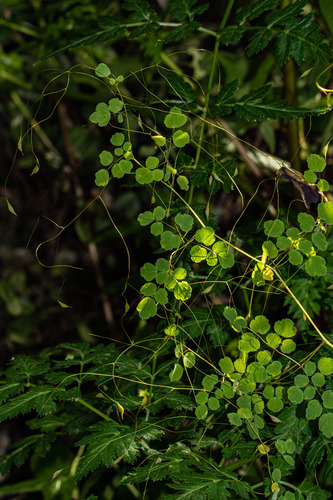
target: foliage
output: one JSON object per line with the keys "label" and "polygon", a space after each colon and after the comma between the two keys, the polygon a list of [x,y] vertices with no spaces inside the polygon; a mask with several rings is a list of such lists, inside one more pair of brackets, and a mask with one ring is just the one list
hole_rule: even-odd
{"label": "foliage", "polygon": [[[267,82],[251,89],[235,79],[214,85],[216,59],[211,65],[209,78],[202,83],[164,55],[164,61],[121,75],[104,62],[55,74],[42,97],[31,125],[18,139],[18,151],[23,151],[28,137],[34,162],[31,174],[39,174],[40,163],[31,132],[43,122],[38,111],[48,96],[57,95],[55,110],[79,75],[104,87],[103,99],[95,97],[86,119],[106,137],[86,178],[95,195],[65,225],[49,219],[59,232],[36,245],[36,258],[43,266],[42,247],[75,226],[82,243],[94,240],[79,224],[90,208],[99,202],[124,247],[128,271],[122,296],[122,340],[99,343],[66,342],[44,349],[33,357],[16,354],[2,372],[0,422],[19,418],[26,428],[25,436],[12,443],[0,460],[0,473],[23,467],[31,456],[33,479],[0,486],[0,493],[41,491],[45,498],[97,498],[115,470],[112,488],[121,497],[180,499],[265,498],[294,499],[329,498],[332,488],[333,389],[332,374],[331,304],[327,298],[332,276],[332,245],[333,201],[327,200],[326,155],[308,154],[304,177],[289,168],[294,181],[317,193],[321,201],[311,211],[288,209],[270,196],[261,213],[263,185],[253,194],[245,187],[246,203],[228,230],[221,227],[212,209],[220,196],[241,192],[241,164],[224,137],[240,140],[219,117],[225,115],[247,129],[246,122],[321,117],[330,111],[329,100],[325,106],[300,107],[288,105]],[[276,0],[267,0],[239,8],[227,27],[227,15],[217,30],[208,30],[198,21],[210,6],[193,0],[170,0],[167,13],[143,0],[127,0],[121,3],[127,17],[98,19],[92,31],[41,58],[58,56],[65,50],[112,40],[138,41],[142,52],[151,37],[157,36],[159,54],[177,40],[190,38],[194,31],[215,38],[215,58],[220,47],[246,40],[245,49],[251,58],[274,42],[277,63],[283,64],[292,56],[298,65],[308,56],[316,60],[329,60],[331,52],[304,0],[299,0],[280,10]],[[106,194],[135,190],[145,199],[135,220],[143,262],[136,256],[137,273],[131,266],[131,253],[124,233],[113,219]],[[2,282],[0,294],[8,309],[17,307],[16,290]],[[272,191],[283,192],[282,175],[270,179]],[[71,302],[59,296],[58,303],[70,315]],[[57,263],[49,269],[79,269],[77,265]],[[12,218],[16,208],[7,197]],[[286,167],[276,158],[275,170]],[[152,74],[159,78],[157,91]],[[250,151],[252,143],[242,139]]]}

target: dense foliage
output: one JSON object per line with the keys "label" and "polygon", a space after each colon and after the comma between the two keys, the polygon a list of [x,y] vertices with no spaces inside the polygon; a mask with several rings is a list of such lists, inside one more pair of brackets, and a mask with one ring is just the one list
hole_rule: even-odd
{"label": "dense foliage", "polygon": [[[40,9],[36,30],[24,24],[24,2],[3,8],[17,18],[6,23],[19,36],[43,39],[43,53],[38,52],[40,80],[32,76],[33,105],[28,104],[25,85],[12,91],[12,99],[26,120],[14,120],[14,108],[10,106],[11,131],[18,148],[3,183],[10,229],[19,242],[24,221],[30,226],[28,237],[35,259],[25,250],[26,268],[18,268],[18,252],[8,253],[9,243],[4,239],[6,269],[0,288],[6,333],[4,344],[11,357],[0,378],[0,421],[6,423],[11,441],[0,459],[0,470],[5,480],[0,493],[46,499],[151,498],[201,500],[264,498],[290,500],[330,498],[333,486],[333,427],[332,248],[333,201],[329,192],[330,137],[317,132],[332,125],[328,84],[332,22],[328,2],[320,1],[320,10],[304,0],[279,4],[278,0],[226,3],[217,10],[212,4],[190,0],[155,2],[126,0],[113,6],[65,1],[66,14],[58,19],[56,6]],[[25,188],[31,206],[22,197],[22,179],[33,187]],[[26,59],[17,54],[17,67],[23,72]],[[70,25],[71,40],[62,41]],[[49,22],[41,35],[42,20]]]}

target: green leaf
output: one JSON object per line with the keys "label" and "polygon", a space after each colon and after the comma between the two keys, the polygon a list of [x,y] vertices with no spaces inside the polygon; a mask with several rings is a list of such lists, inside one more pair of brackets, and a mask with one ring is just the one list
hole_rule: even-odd
{"label": "green leaf", "polygon": [[158,206],[154,208],[153,213],[154,218],[158,221],[159,221],[163,220],[166,214],[166,210],[162,207],[160,206]]}
{"label": "green leaf", "polygon": [[269,220],[264,223],[264,234],[270,237],[277,237],[281,236],[284,231],[284,224],[281,220],[277,219],[273,220]]}
{"label": "green leaf", "polygon": [[108,186],[107,185],[110,179],[108,171],[104,169],[100,169],[99,171],[95,173],[95,184],[100,187]]}
{"label": "green leaf", "polygon": [[324,191],[328,191],[329,189],[329,183],[324,179],[319,179],[318,184],[317,182],[317,186],[319,190],[319,191],[323,192]]}
{"label": "green leaf", "polygon": [[181,239],[179,235],[175,234],[170,231],[164,231],[161,236],[161,247],[166,250],[171,250],[175,249],[179,247],[181,243]]}
{"label": "green leaf", "polygon": [[196,394],[195,399],[198,405],[201,405],[207,403],[209,395],[208,396],[208,392],[201,391]]}
{"label": "green leaf", "polygon": [[141,167],[137,169],[135,173],[136,181],[140,184],[150,184],[154,179],[153,172],[149,169],[145,167]]}
{"label": "green leaf", "polygon": [[163,223],[159,222],[154,222],[151,226],[150,230],[151,232],[154,236],[158,236],[161,235],[164,229]]}
{"label": "green leaf", "polygon": [[299,374],[294,378],[294,382],[296,386],[301,387],[301,388],[306,386],[309,384],[309,380],[307,376],[303,374]]}
{"label": "green leaf", "polygon": [[228,357],[226,357],[219,360],[219,365],[223,373],[229,374],[234,372],[234,366],[232,360]]}
{"label": "green leaf", "polygon": [[196,361],[196,357],[194,353],[192,352],[188,352],[184,354],[183,361],[184,367],[191,369],[194,365],[195,366]]}
{"label": "green leaf", "polygon": [[319,429],[327,439],[333,437],[333,413],[327,413],[320,416],[319,421]]}
{"label": "green leaf", "polygon": [[315,373],[311,378],[311,380],[315,387],[322,387],[325,383],[325,378],[323,374],[321,373]]}
{"label": "green leaf", "polygon": [[275,332],[279,335],[286,338],[290,338],[295,336],[296,334],[296,328],[293,322],[293,321],[288,318],[287,318],[275,322],[274,327]]}
{"label": "green leaf", "polygon": [[184,115],[180,109],[176,107],[172,107],[170,110],[169,114],[167,114],[164,120],[164,123],[167,128],[179,128],[183,126],[186,122],[188,118]]}
{"label": "green leaf", "polygon": [[184,23],[177,27],[172,29],[169,33],[164,39],[165,44],[179,41],[180,39],[188,37],[191,31],[195,30],[202,26],[199,24],[201,23],[194,21],[188,23]]}
{"label": "green leaf", "polygon": [[146,297],[140,301],[136,308],[139,313],[140,318],[145,320],[155,316],[157,312],[156,302],[151,298],[150,297]]}
{"label": "green leaf", "polygon": [[322,157],[316,154],[311,154],[307,159],[308,169],[314,172],[321,172],[325,169],[326,165],[326,160]]}
{"label": "green leaf", "polygon": [[174,295],[177,300],[185,301],[187,300],[191,297],[192,289],[190,285],[186,282],[184,281],[180,281],[182,282],[177,283],[174,289]]}
{"label": "green leaf", "polygon": [[175,73],[168,73],[167,77],[167,81],[169,85],[170,89],[170,93],[174,94],[186,102],[190,103],[197,99],[197,95],[192,89],[191,85],[187,82],[179,75]]}
{"label": "green leaf", "polygon": [[172,5],[171,13],[172,17],[178,20],[183,20],[188,17],[191,21],[195,14],[201,14],[208,8],[209,4],[207,3],[194,7],[198,0],[171,0],[170,4]]}
{"label": "green leaf", "polygon": [[284,406],[283,401],[279,398],[275,396],[268,400],[267,407],[270,411],[274,412],[278,412],[282,410]]}
{"label": "green leaf", "polygon": [[195,414],[198,419],[204,419],[206,418],[208,413],[208,409],[206,405],[204,404],[202,404],[198,406],[195,411]]}
{"label": "green leaf", "polygon": [[147,156],[145,163],[147,168],[151,169],[155,169],[159,164],[159,159],[157,157],[153,156],[149,156],[148,158]]}
{"label": "green leaf", "polygon": [[145,263],[144,266],[141,267],[140,271],[140,275],[147,281],[151,281],[155,278],[157,274],[157,270],[155,266],[153,264],[149,263]]}
{"label": "green leaf", "polygon": [[160,135],[154,135],[156,136],[152,136],[152,138],[156,144],[156,145],[161,147],[165,145],[166,143],[166,138]]}
{"label": "green leaf", "polygon": [[140,293],[146,296],[147,297],[151,296],[150,297],[154,295],[156,291],[156,286],[154,283],[148,282],[150,283],[145,283],[140,289]]}
{"label": "green leaf", "polygon": [[293,340],[289,339],[284,339],[280,347],[281,352],[288,354],[292,352],[296,349],[296,344]]}
{"label": "green leaf", "polygon": [[285,236],[279,236],[276,243],[278,248],[282,250],[285,250],[291,247],[291,242],[289,238]]}
{"label": "green leaf", "polygon": [[307,182],[311,184],[313,184],[315,183],[317,179],[317,175],[312,171],[310,170],[306,170],[303,174],[306,181]]}
{"label": "green leaf", "polygon": [[[229,83],[222,87],[218,95],[214,97],[211,109],[211,113],[212,117],[229,114],[232,110],[234,105],[232,104],[227,104],[233,96],[237,91],[239,87],[238,80],[235,80]],[[221,35],[223,36],[224,30]]]}
{"label": "green leaf", "polygon": [[111,112],[116,113],[120,112],[123,108],[124,104],[123,103],[120,99],[116,98],[112,98],[109,102],[108,104]]}
{"label": "green leaf", "polygon": [[117,146],[122,146],[124,142],[125,138],[124,134],[119,132],[112,135],[110,141],[112,145]]}
{"label": "green leaf", "polygon": [[145,0],[124,0],[122,3],[122,7],[126,10],[131,12],[130,16],[131,19],[147,21],[153,18],[156,16],[155,12],[151,9],[149,3]]}
{"label": "green leaf", "polygon": [[173,275],[176,279],[177,280],[184,280],[186,278],[187,274],[186,270],[183,268],[179,268],[181,267],[177,268],[173,271]]}
{"label": "green leaf", "polygon": [[203,386],[206,391],[211,391],[215,388],[214,387],[218,381],[218,376],[215,374],[211,374],[213,375],[207,375],[203,378],[202,383]]}
{"label": "green leaf", "polygon": [[147,211],[138,215],[137,219],[140,225],[142,226],[146,226],[150,224],[154,221],[154,216],[152,212],[148,211]]}
{"label": "green leaf", "polygon": [[169,302],[168,295],[167,291],[165,289],[161,288],[159,288],[155,294],[154,297],[155,300],[158,304],[165,305]]}
{"label": "green leaf", "polygon": [[268,256],[270,259],[274,259],[277,257],[278,253],[277,247],[276,247],[272,241],[268,240],[269,241],[265,241],[262,246],[263,250]]}
{"label": "green leaf", "polygon": [[60,396],[59,392],[55,391],[53,386],[48,385],[44,385],[30,388],[27,392],[13,398],[7,403],[1,406],[0,417],[0,422],[15,417],[20,414],[24,414],[34,410],[38,413],[44,414],[55,410],[56,406],[54,400]]}
{"label": "green leaf", "polygon": [[96,67],[95,72],[95,74],[100,77],[106,77],[110,75],[111,73],[110,69],[109,68],[106,64],[102,63],[101,63]]}
{"label": "green leaf", "polygon": [[316,364],[312,361],[308,361],[304,366],[304,370],[307,375],[310,376],[314,374],[316,370]]}
{"label": "green leaf", "polygon": [[269,347],[270,347],[273,349],[277,348],[278,346],[281,342],[281,338],[277,335],[273,333],[269,333],[266,338],[267,343]]}
{"label": "green leaf", "polygon": [[180,364],[176,363],[174,366],[173,370],[170,372],[169,377],[172,382],[179,381],[182,377],[184,369],[183,368]]}
{"label": "green leaf", "polygon": [[107,29],[103,29],[100,31],[96,31],[91,35],[83,36],[56,50],[51,52],[39,59],[40,62],[49,58],[57,56],[71,49],[85,46],[100,42],[104,42],[110,40],[118,38],[124,35],[127,30],[126,25],[122,25]]}
{"label": "green leaf", "polygon": [[178,213],[175,218],[176,225],[177,224],[180,228],[181,230],[187,232],[191,230],[193,226],[194,222],[194,221],[193,217],[187,214],[182,214]]}
{"label": "green leaf", "polygon": [[189,188],[189,182],[186,176],[181,175],[177,177],[177,183],[182,190],[187,191]]}
{"label": "green leaf", "polygon": [[210,397],[208,400],[208,405],[209,409],[213,411],[217,411],[220,407],[220,403],[218,399],[214,397]]}
{"label": "green leaf", "polygon": [[328,409],[333,409],[333,391],[331,390],[327,390],[322,393],[323,406]]}
{"label": "green leaf", "polygon": [[206,259],[207,255],[207,250],[198,245],[194,245],[196,246],[191,247],[190,254],[192,262],[199,263]]}
{"label": "green leaf", "polygon": [[324,234],[319,232],[314,232],[311,237],[313,243],[318,249],[319,250],[324,251],[327,249],[328,245],[326,238]]}
{"label": "green leaf", "polygon": [[313,217],[309,214],[304,213],[300,213],[297,218],[300,225],[301,230],[305,232],[311,232],[315,226],[315,221]]}
{"label": "green leaf", "polygon": [[173,142],[175,146],[181,148],[183,147],[190,142],[190,138],[189,134],[185,131],[180,130],[176,130],[172,136]]}
{"label": "green leaf", "polygon": [[99,156],[101,164],[104,166],[108,166],[112,163],[113,159],[113,156],[109,151],[103,150],[100,154]]}
{"label": "green leaf", "polygon": [[299,387],[295,386],[292,386],[288,388],[287,393],[289,400],[294,404],[300,404],[303,400],[304,397],[303,392]]}
{"label": "green leaf", "polygon": [[210,246],[215,242],[215,232],[213,228],[209,227],[205,227],[196,231],[195,235],[195,239],[198,243],[202,243],[203,245]]}
{"label": "green leaf", "polygon": [[312,256],[306,261],[305,265],[305,269],[307,273],[311,276],[326,276],[327,272],[327,268],[325,265],[326,263],[324,258],[320,256]]}
{"label": "green leaf", "polygon": [[219,254],[218,259],[220,264],[223,269],[229,269],[233,267],[235,261],[234,256],[232,253],[228,252],[224,252]]}
{"label": "green leaf", "polygon": [[333,360],[332,358],[324,357],[318,361],[318,368],[321,373],[326,376],[331,375],[333,374]]}
{"label": "green leaf", "polygon": [[158,271],[163,271],[168,272],[170,268],[170,264],[169,263],[166,259],[162,258],[157,259],[155,266]]}
{"label": "green leaf", "polygon": [[256,54],[260,51],[264,49],[266,47],[273,37],[273,32],[270,30],[266,28],[262,28],[252,35],[251,40],[251,42],[247,45],[246,49],[248,54],[250,57]]}
{"label": "green leaf", "polygon": [[301,265],[303,261],[303,257],[301,253],[297,250],[293,249],[288,252],[288,259],[291,264],[299,266]]}
{"label": "green leaf", "polygon": [[279,1],[277,0],[261,0],[260,2],[256,2],[254,5],[250,5],[243,8],[238,14],[236,20],[241,24],[243,24],[245,20],[249,21],[258,17],[265,11],[274,9],[278,5]]}
{"label": "green leaf", "polygon": [[138,424],[136,429],[120,424],[113,422],[102,422],[90,427],[89,431],[80,441],[76,443],[79,446],[86,446],[84,454],[80,459],[77,470],[76,479],[79,480],[90,472],[96,470],[101,464],[108,468],[118,457],[124,461],[129,463],[133,463],[140,453],[141,447],[140,442],[143,440],[148,443],[153,439],[159,439],[164,431],[162,431],[152,425],[148,426],[143,422]]}
{"label": "green leaf", "polygon": [[109,123],[111,114],[108,105],[105,103],[98,103],[96,107],[96,108],[95,112],[91,114],[89,118],[92,123],[97,123],[99,127],[103,127],[105,126]]}
{"label": "green leaf", "polygon": [[328,201],[325,203],[319,203],[317,209],[318,207],[318,215],[325,223],[329,225],[333,225],[333,203],[332,201]]}

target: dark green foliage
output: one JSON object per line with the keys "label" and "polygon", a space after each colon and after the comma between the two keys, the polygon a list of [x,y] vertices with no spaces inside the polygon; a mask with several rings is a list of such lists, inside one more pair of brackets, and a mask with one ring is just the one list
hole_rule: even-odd
{"label": "dark green foliage", "polygon": [[[15,354],[1,373],[0,387],[0,420],[14,430],[12,441],[0,460],[1,474],[23,469],[28,479],[0,486],[0,493],[40,492],[46,499],[149,498],[200,500],[265,498],[288,500],[331,498],[333,466],[333,383],[331,287],[333,202],[322,193],[329,189],[326,161],[321,152],[318,136],[304,146],[304,176],[283,162],[286,140],[285,120],[297,120],[307,131],[308,117],[330,126],[329,99],[318,100],[314,86],[323,70],[314,64],[331,59],[331,50],[315,8],[305,0],[298,0],[281,9],[278,0],[229,2],[226,8],[192,0],[170,0],[162,9],[159,2],[133,0],[96,6],[86,1],[81,7],[70,1],[62,3],[76,20],[88,13],[89,29],[74,28],[69,37],[60,30],[61,20],[50,24],[45,40],[64,34],[64,42],[46,43],[39,61],[54,57],[67,68],[72,57],[80,65],[50,79],[33,114],[29,115],[28,135],[18,134],[21,175],[26,167],[20,156],[21,149],[33,158],[32,180],[42,178],[41,191],[50,189],[55,216],[44,215],[49,226],[35,244],[37,260],[49,274],[47,282],[66,276],[59,293],[52,291],[51,303],[66,319],[74,317],[74,333],[55,324],[56,336],[33,355]],[[1,300],[8,323],[8,338],[15,339],[14,319],[32,315],[34,296],[26,303],[19,301],[28,289],[15,277],[1,280]],[[300,106],[285,104],[282,67],[291,56],[301,68],[294,76],[305,75],[298,88]],[[62,298],[82,262],[92,261],[96,287],[82,279],[66,299]],[[295,209],[289,188],[291,184],[317,193],[318,206],[303,195],[305,206]],[[48,170],[43,165],[63,140],[66,152]],[[43,135],[46,115],[51,120],[59,112],[59,122],[49,134],[56,146]],[[76,311],[76,299],[83,290],[87,297],[83,318]],[[80,106],[69,106],[70,119],[63,118],[66,102],[79,97]],[[314,66],[310,90],[304,90],[309,63]],[[55,325],[49,307],[46,333]],[[66,196],[71,202],[63,214],[59,209]],[[259,149],[270,149],[280,157],[271,158]],[[41,279],[34,268],[28,284]],[[82,246],[86,252],[79,259],[76,248]],[[7,207],[14,217],[8,189]],[[13,169],[8,182],[18,182]],[[56,14],[52,5],[42,13]],[[263,162],[252,156],[260,151]],[[51,255],[57,243],[57,260]],[[68,122],[80,122],[73,130]],[[71,341],[79,335],[84,342]]]}

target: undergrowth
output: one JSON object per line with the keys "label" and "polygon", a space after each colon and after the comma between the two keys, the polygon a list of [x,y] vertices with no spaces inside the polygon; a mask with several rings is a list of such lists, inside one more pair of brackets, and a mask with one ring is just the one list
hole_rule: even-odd
{"label": "undergrowth", "polygon": [[[123,342],[85,343],[63,343],[36,356],[15,355],[3,373],[0,389],[2,422],[26,414],[27,436],[11,445],[0,463],[2,475],[15,466],[20,468],[32,453],[36,477],[21,484],[21,492],[30,487],[43,492],[45,498],[98,498],[99,483],[110,481],[110,467],[117,476],[111,488],[124,498],[203,499],[297,499],[330,498],[332,489],[333,368],[329,289],[331,285],[333,240],[330,229],[333,222],[333,204],[324,194],[330,187],[324,178],[326,162],[322,155],[310,153],[303,176],[276,158],[268,179],[260,182],[251,197],[244,197],[237,181],[239,163],[230,147],[236,143],[256,150],[227,128],[220,117],[232,113],[245,120],[288,119],[325,114],[331,107],[308,109],[287,106],[284,101],[266,98],[271,90],[267,85],[239,96],[237,80],[224,85],[213,95],[213,78],[205,91],[197,80],[167,66],[164,61],[126,76],[114,75],[104,62],[93,68],[76,67],[55,76],[40,101],[53,94],[59,82],[65,81],[57,106],[67,90],[72,75],[87,73],[107,86],[110,100],[98,103],[88,119],[109,133],[110,146],[100,152],[94,183],[101,190],[66,226],[58,226],[55,241],[95,202],[102,205],[111,225],[118,230],[105,197],[112,182],[121,190],[146,189],[150,203],[137,217],[138,227],[153,244],[154,256],[140,267],[140,286],[131,269],[131,254],[121,233],[128,273],[124,286]],[[299,1],[283,10],[274,9],[277,2],[258,2],[271,10],[264,30],[255,30],[248,48],[250,56],[271,40],[272,27],[294,14],[294,26],[278,35],[278,58],[282,64],[289,54],[281,54],[282,43],[291,31],[297,36],[297,18],[306,2]],[[220,190],[226,193],[238,191],[241,207],[231,231],[225,232],[215,217],[213,199]],[[293,182],[302,196],[304,211],[278,207],[281,176]],[[197,27],[192,17],[203,12],[203,6],[193,9],[194,2],[172,2],[172,13],[179,21],[189,15],[189,25],[179,24],[186,33]],[[247,31],[244,22],[255,19],[254,12],[244,9],[238,25],[222,29],[218,44],[233,41]],[[309,28],[310,53],[315,59],[327,50]],[[163,96],[146,84],[150,73],[157,74],[166,87]],[[147,24],[134,28],[144,35],[160,28],[150,9]],[[147,7],[146,2],[124,2],[136,19]],[[68,453],[53,461],[49,458],[60,442],[68,444]],[[126,326],[126,317],[137,314],[139,326],[134,334]],[[249,209],[257,201],[263,212],[254,220],[248,220]],[[128,289],[136,288],[138,296],[135,307],[127,300]],[[127,90],[136,86],[145,89],[145,98],[139,99]],[[20,483],[0,487],[2,493],[19,491]],[[296,60],[302,56],[299,46],[288,47]],[[39,251],[52,240],[37,245],[36,258],[45,267]],[[271,198],[261,196],[268,182]],[[306,16],[298,20],[303,26],[312,21]],[[41,168],[37,156],[33,175]],[[65,310],[69,305],[59,297],[59,303]],[[34,122],[42,123],[37,110]],[[18,149],[23,150],[24,135]],[[9,211],[15,212],[8,199]]]}

